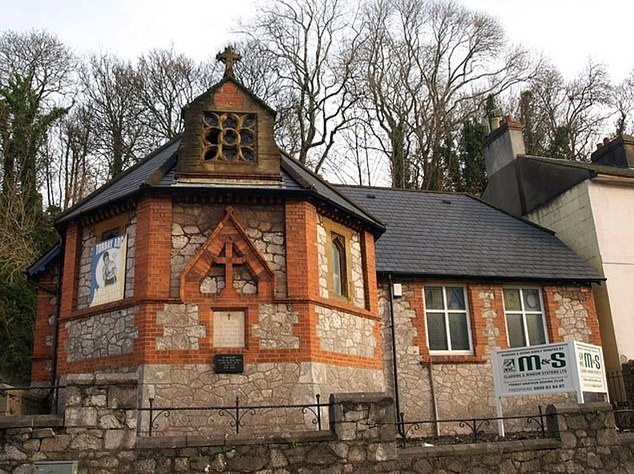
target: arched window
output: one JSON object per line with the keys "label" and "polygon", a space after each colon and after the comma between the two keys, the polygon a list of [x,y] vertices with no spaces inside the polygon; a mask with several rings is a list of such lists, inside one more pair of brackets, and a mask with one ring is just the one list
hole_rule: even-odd
{"label": "arched window", "polygon": [[347,296],[347,273],[346,250],[345,241],[344,237],[333,233],[332,236],[332,287],[335,294],[342,296]]}

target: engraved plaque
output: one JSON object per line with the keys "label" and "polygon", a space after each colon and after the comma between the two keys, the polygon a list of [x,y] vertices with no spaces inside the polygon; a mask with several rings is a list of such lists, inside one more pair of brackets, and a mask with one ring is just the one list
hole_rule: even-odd
{"label": "engraved plaque", "polygon": [[241,348],[245,346],[245,311],[213,311],[213,347],[237,348]]}
{"label": "engraved plaque", "polygon": [[214,373],[242,373],[244,370],[243,354],[219,354],[214,356],[213,362],[214,366]]}

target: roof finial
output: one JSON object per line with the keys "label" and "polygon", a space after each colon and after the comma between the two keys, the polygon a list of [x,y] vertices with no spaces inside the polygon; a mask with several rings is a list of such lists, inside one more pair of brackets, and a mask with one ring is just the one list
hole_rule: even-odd
{"label": "roof finial", "polygon": [[235,78],[234,71],[233,69],[236,62],[241,60],[242,56],[230,45],[225,48],[223,52],[217,54],[216,57],[217,60],[225,64],[225,68],[224,77],[228,77]]}

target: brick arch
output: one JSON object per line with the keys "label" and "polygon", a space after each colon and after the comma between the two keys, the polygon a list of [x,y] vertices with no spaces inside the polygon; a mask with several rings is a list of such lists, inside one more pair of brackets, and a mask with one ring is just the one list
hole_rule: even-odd
{"label": "brick arch", "polygon": [[[229,206],[226,210],[226,215],[213,231],[205,243],[186,265],[180,277],[180,298],[187,302],[204,298],[218,299],[233,298],[251,298],[256,297],[268,299],[272,298],[274,286],[274,274],[263,255],[257,249],[247,235],[245,230],[240,223],[233,208]],[[225,269],[225,286],[217,295],[203,295],[200,291],[200,284],[214,265],[223,265]],[[257,285],[257,295],[240,295],[233,287],[233,266],[245,265]]]}

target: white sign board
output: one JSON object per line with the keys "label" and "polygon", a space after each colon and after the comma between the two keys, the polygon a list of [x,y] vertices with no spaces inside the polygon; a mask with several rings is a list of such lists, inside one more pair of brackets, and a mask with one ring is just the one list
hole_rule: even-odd
{"label": "white sign board", "polygon": [[601,347],[589,344],[578,342],[574,342],[575,351],[577,360],[577,365],[579,385],[581,392],[586,392],[607,393],[607,384],[602,351]]}
{"label": "white sign board", "polygon": [[504,437],[504,428],[501,398],[507,396],[535,395],[558,392],[576,392],[579,404],[584,402],[583,392],[607,393],[607,385],[602,350],[599,346],[573,341],[568,342],[493,351],[491,356],[494,375],[495,392],[497,399],[498,428],[500,435]]}
{"label": "white sign board", "polygon": [[492,361],[494,373],[496,397],[531,395],[558,392],[577,392],[582,403],[582,392],[591,392],[608,393],[601,347],[579,342],[571,341],[569,342],[500,350],[492,352]]}

